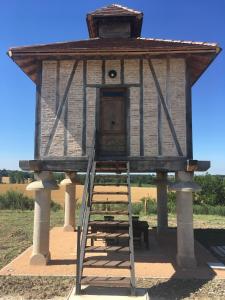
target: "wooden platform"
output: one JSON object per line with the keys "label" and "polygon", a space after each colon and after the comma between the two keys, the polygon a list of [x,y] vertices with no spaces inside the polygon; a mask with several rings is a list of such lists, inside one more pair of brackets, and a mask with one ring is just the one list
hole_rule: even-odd
{"label": "wooden platform", "polygon": [[[214,257],[202,246],[196,241],[196,250],[198,265],[197,269],[193,273],[193,270],[189,271],[181,270],[177,267],[175,258],[176,256],[176,230],[171,230],[158,242],[156,238],[156,234],[154,230],[149,230],[150,249],[148,250],[143,247],[135,250],[135,260],[136,278],[198,278],[207,279],[215,277],[219,279],[225,279],[225,270],[212,270],[207,266],[207,262],[218,262],[218,260]],[[51,262],[46,266],[29,266],[29,258],[31,254],[32,248],[30,247],[0,271],[0,275],[27,275],[54,276],[58,275],[65,276],[74,276],[75,272],[75,265],[76,259],[75,255],[76,233],[67,232],[63,232],[62,228],[56,227],[51,230],[50,235],[50,240]],[[100,273],[103,271],[96,268],[88,268],[83,276],[124,277],[129,276],[127,269],[104,269],[104,274]],[[97,253],[90,253],[90,257],[99,256],[98,250]],[[106,258],[111,254],[105,251]],[[99,241],[98,247],[102,246]]]}

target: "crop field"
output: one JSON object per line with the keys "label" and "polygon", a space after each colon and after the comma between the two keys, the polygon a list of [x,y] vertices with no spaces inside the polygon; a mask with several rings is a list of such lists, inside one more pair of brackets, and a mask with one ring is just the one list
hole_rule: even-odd
{"label": "crop field", "polygon": [[[140,201],[141,198],[146,197],[150,197],[156,199],[156,188],[154,187],[132,187],[131,189],[132,197],[132,201],[135,202]],[[16,190],[21,192],[30,197],[34,198],[34,192],[30,191],[26,191],[26,188],[27,184],[0,184],[0,194],[4,193],[8,190]],[[52,191],[52,200],[62,205],[64,202],[64,187],[60,187],[60,189],[55,191]],[[125,191],[127,190],[123,187],[107,187],[103,186],[105,187],[98,187],[97,186],[96,191]],[[83,189],[83,185],[77,185],[76,188],[76,199],[81,200],[82,198]],[[126,196],[119,195],[117,196],[108,196],[109,199],[116,200],[120,200],[125,199]],[[102,200],[106,198],[107,197],[103,195],[99,195],[98,197],[94,199]]]}

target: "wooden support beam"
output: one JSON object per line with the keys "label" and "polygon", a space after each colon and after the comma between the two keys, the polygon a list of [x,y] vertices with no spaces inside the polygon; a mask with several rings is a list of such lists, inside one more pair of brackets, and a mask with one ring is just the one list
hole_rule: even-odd
{"label": "wooden support beam", "polygon": [[[186,171],[191,171],[194,170],[189,167],[192,166],[195,171],[207,171],[210,167],[210,161],[187,160],[186,158],[176,157],[169,157],[165,158],[153,157],[145,158],[147,157],[136,157],[134,158],[128,157],[122,159],[125,160],[130,161],[130,171],[135,173],[142,172],[150,172],[163,171],[167,172]],[[19,165],[22,170],[29,171],[37,171],[35,172],[44,171],[51,171],[66,172],[70,171],[77,172],[86,172],[87,170],[88,158],[80,157],[81,158],[71,159],[70,158],[64,159],[35,160],[23,160],[19,162]]]}

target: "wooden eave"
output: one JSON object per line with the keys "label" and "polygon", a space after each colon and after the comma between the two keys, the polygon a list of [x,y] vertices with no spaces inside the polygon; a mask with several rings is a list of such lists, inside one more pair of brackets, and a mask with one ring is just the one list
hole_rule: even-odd
{"label": "wooden eave", "polygon": [[90,40],[80,41],[33,46],[11,48],[8,52],[8,54],[19,67],[36,83],[37,81],[37,72],[40,61],[47,60],[76,59],[100,59],[137,58],[141,57],[145,58],[152,57],[163,57],[167,56],[176,57],[186,57],[191,77],[191,84],[193,85],[216,57],[221,50],[216,44],[197,44],[173,42],[142,39],[124,39],[113,41],[102,39],[92,39]]}

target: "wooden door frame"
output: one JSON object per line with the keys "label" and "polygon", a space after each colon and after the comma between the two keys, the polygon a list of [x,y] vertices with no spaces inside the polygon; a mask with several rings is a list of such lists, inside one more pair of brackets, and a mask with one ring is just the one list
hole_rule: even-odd
{"label": "wooden door frame", "polygon": [[[95,120],[97,136],[96,137],[98,140],[98,134],[100,130],[100,115],[101,109],[100,104],[101,106],[101,100],[102,92],[105,90],[120,90],[124,92],[125,108],[125,132],[126,142],[125,140],[126,148],[125,155],[120,158],[124,158],[128,156],[129,156],[130,150],[130,135],[129,137],[130,131],[130,113],[129,88],[126,86],[117,85],[113,86],[106,86],[98,87],[96,91],[96,113]],[[97,155],[99,156],[98,148],[98,144],[97,147]],[[112,156],[112,158],[114,157],[118,157],[116,156]],[[97,140],[96,143],[97,145]]]}

